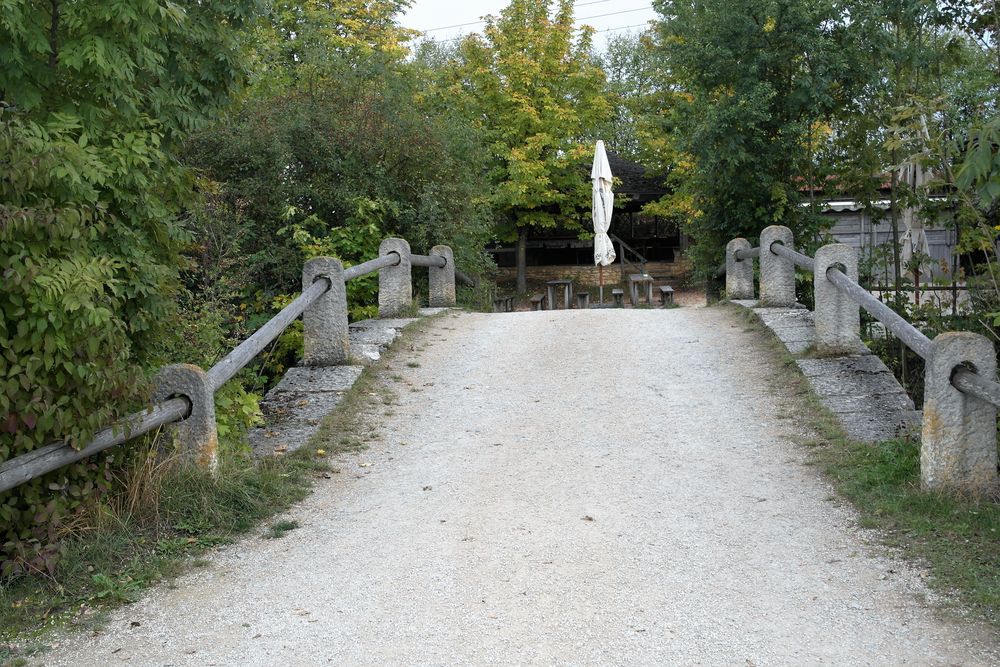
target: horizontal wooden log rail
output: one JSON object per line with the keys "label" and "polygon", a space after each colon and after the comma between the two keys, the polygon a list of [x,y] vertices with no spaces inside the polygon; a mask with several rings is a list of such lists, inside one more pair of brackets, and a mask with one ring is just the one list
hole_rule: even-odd
{"label": "horizontal wooden log rail", "polygon": [[1000,384],[996,380],[996,354],[991,340],[971,332],[948,332],[931,339],[857,282],[857,250],[839,243],[821,247],[813,258],[794,250],[790,229],[774,225],[762,231],[760,246],[754,247],[744,238],[733,239],[726,247],[726,291],[729,299],[744,300],[755,298],[753,260],[760,260],[760,305],[768,307],[795,307],[794,267],[814,272],[816,349],[823,355],[854,354],[861,348],[859,307],[865,310],[925,361],[925,394],[922,431],[921,477],[924,488],[988,497],[998,493],[996,421],[997,409],[1000,404]]}
{"label": "horizontal wooden log rail", "polygon": [[[312,361],[343,363],[349,358],[345,282],[376,272],[380,274],[380,304],[383,288],[396,291],[390,296],[398,303],[402,298],[409,304],[410,266],[427,267],[430,271],[430,305],[434,307],[455,306],[455,279],[474,286],[475,280],[455,270],[451,248],[435,245],[431,255],[410,255],[408,244],[401,239],[388,239],[382,245],[395,248],[373,259],[345,269],[334,258],[318,258],[307,263],[304,273],[304,288],[301,294],[264,325],[206,372],[187,364],[165,368],[157,392],[162,398],[145,410],[129,415],[113,425],[97,432],[89,443],[77,449],[64,442],[51,443],[0,464],[0,493],[45,474],[170,424],[200,421],[183,432],[182,442],[184,458],[214,466],[216,435],[214,417],[214,393],[234,377],[275,340],[300,316],[305,316],[306,364]],[[405,265],[405,276],[383,273]],[[380,317],[393,316],[398,313],[384,313],[380,306]],[[313,363],[310,365],[334,365],[330,363]],[[401,278],[407,289],[403,292]]]}

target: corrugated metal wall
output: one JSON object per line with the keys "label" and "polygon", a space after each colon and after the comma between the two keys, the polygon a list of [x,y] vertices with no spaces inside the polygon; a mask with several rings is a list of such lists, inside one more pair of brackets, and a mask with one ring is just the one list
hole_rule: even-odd
{"label": "corrugated metal wall", "polygon": [[[886,220],[873,225],[869,214],[864,211],[846,211],[828,211],[823,215],[834,220],[830,233],[838,242],[846,244],[858,249],[861,257],[870,257],[873,247],[892,245],[891,221]],[[934,260],[930,268],[932,277],[950,276],[953,259],[953,249],[955,241],[954,229],[938,227],[925,229],[931,256]],[[884,273],[886,267],[880,266],[880,273]],[[921,282],[931,277],[921,276]],[[905,231],[901,224],[900,235]],[[891,250],[888,255],[891,259]]]}

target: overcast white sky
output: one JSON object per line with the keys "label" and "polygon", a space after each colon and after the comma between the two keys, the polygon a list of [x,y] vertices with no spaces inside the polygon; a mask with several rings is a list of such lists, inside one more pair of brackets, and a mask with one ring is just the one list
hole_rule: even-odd
{"label": "overcast white sky", "polygon": [[[428,36],[439,40],[452,39],[471,32],[479,32],[482,28],[481,17],[488,14],[497,14],[510,0],[465,0],[458,2],[454,0],[415,0],[401,21],[404,26],[423,31],[428,31]],[[601,50],[607,37],[620,32],[641,30],[647,21],[657,18],[649,0],[577,0],[575,14],[579,24],[588,24],[600,31],[595,37],[595,45]]]}

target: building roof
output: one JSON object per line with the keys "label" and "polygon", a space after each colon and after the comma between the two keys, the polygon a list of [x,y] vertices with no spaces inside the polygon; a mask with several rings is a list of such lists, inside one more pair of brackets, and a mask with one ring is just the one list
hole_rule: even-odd
{"label": "building roof", "polygon": [[668,193],[662,177],[647,176],[647,170],[640,164],[627,160],[608,150],[608,160],[614,177],[620,181],[615,187],[616,194],[628,195],[631,200],[640,203],[644,203],[657,200]]}

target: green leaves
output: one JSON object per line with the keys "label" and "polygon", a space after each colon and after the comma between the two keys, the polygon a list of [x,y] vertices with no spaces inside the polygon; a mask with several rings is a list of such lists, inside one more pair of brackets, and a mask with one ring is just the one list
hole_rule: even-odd
{"label": "green leaves", "polygon": [[581,166],[592,152],[592,143],[583,144],[597,126],[610,116],[610,106],[604,95],[604,75],[590,56],[591,36],[586,30],[574,39],[573,2],[559,1],[554,17],[549,15],[549,3],[536,0],[513,0],[496,19],[488,19],[483,40],[477,36],[466,39],[459,47],[463,61],[453,64],[451,93],[459,96],[469,119],[482,127],[492,148],[491,179],[495,185],[491,204],[506,218],[511,219],[516,227],[550,227],[560,223],[571,226],[577,223],[578,211],[589,208],[590,182],[581,176]]}
{"label": "green leaves", "polygon": [[[175,139],[224,106],[244,75],[235,37],[238,24],[258,5],[256,0],[226,0],[211,3],[132,0],[45,3],[0,0],[0,174],[0,272],[5,286],[0,295],[0,457],[3,461],[57,440],[82,447],[100,427],[145,402],[144,375],[162,326],[168,326],[181,238],[175,217],[191,198],[191,179],[169,151]],[[71,466],[0,495],[0,506],[11,520],[0,522],[1,559],[5,573],[50,567],[54,554],[49,543],[61,519],[107,483],[104,469],[88,462]]]}
{"label": "green leaves", "polygon": [[988,209],[1000,196],[1000,117],[994,117],[970,128],[965,154],[956,172],[956,186],[964,190],[971,189],[975,191],[983,207]]}
{"label": "green leaves", "polygon": [[739,236],[754,238],[764,226],[780,221],[799,233],[815,231],[814,224],[799,205],[802,190],[818,181],[814,162],[817,128],[845,98],[844,82],[850,82],[853,73],[845,62],[843,36],[846,19],[841,6],[830,0],[762,0],[697,2],[662,0],[653,3],[662,16],[657,43],[660,70],[670,73],[669,89],[674,92],[662,121],[661,129],[675,139],[679,165],[691,157],[684,185],[700,215],[691,217],[690,229],[697,242],[692,251],[702,268],[715,268],[727,240]]}

